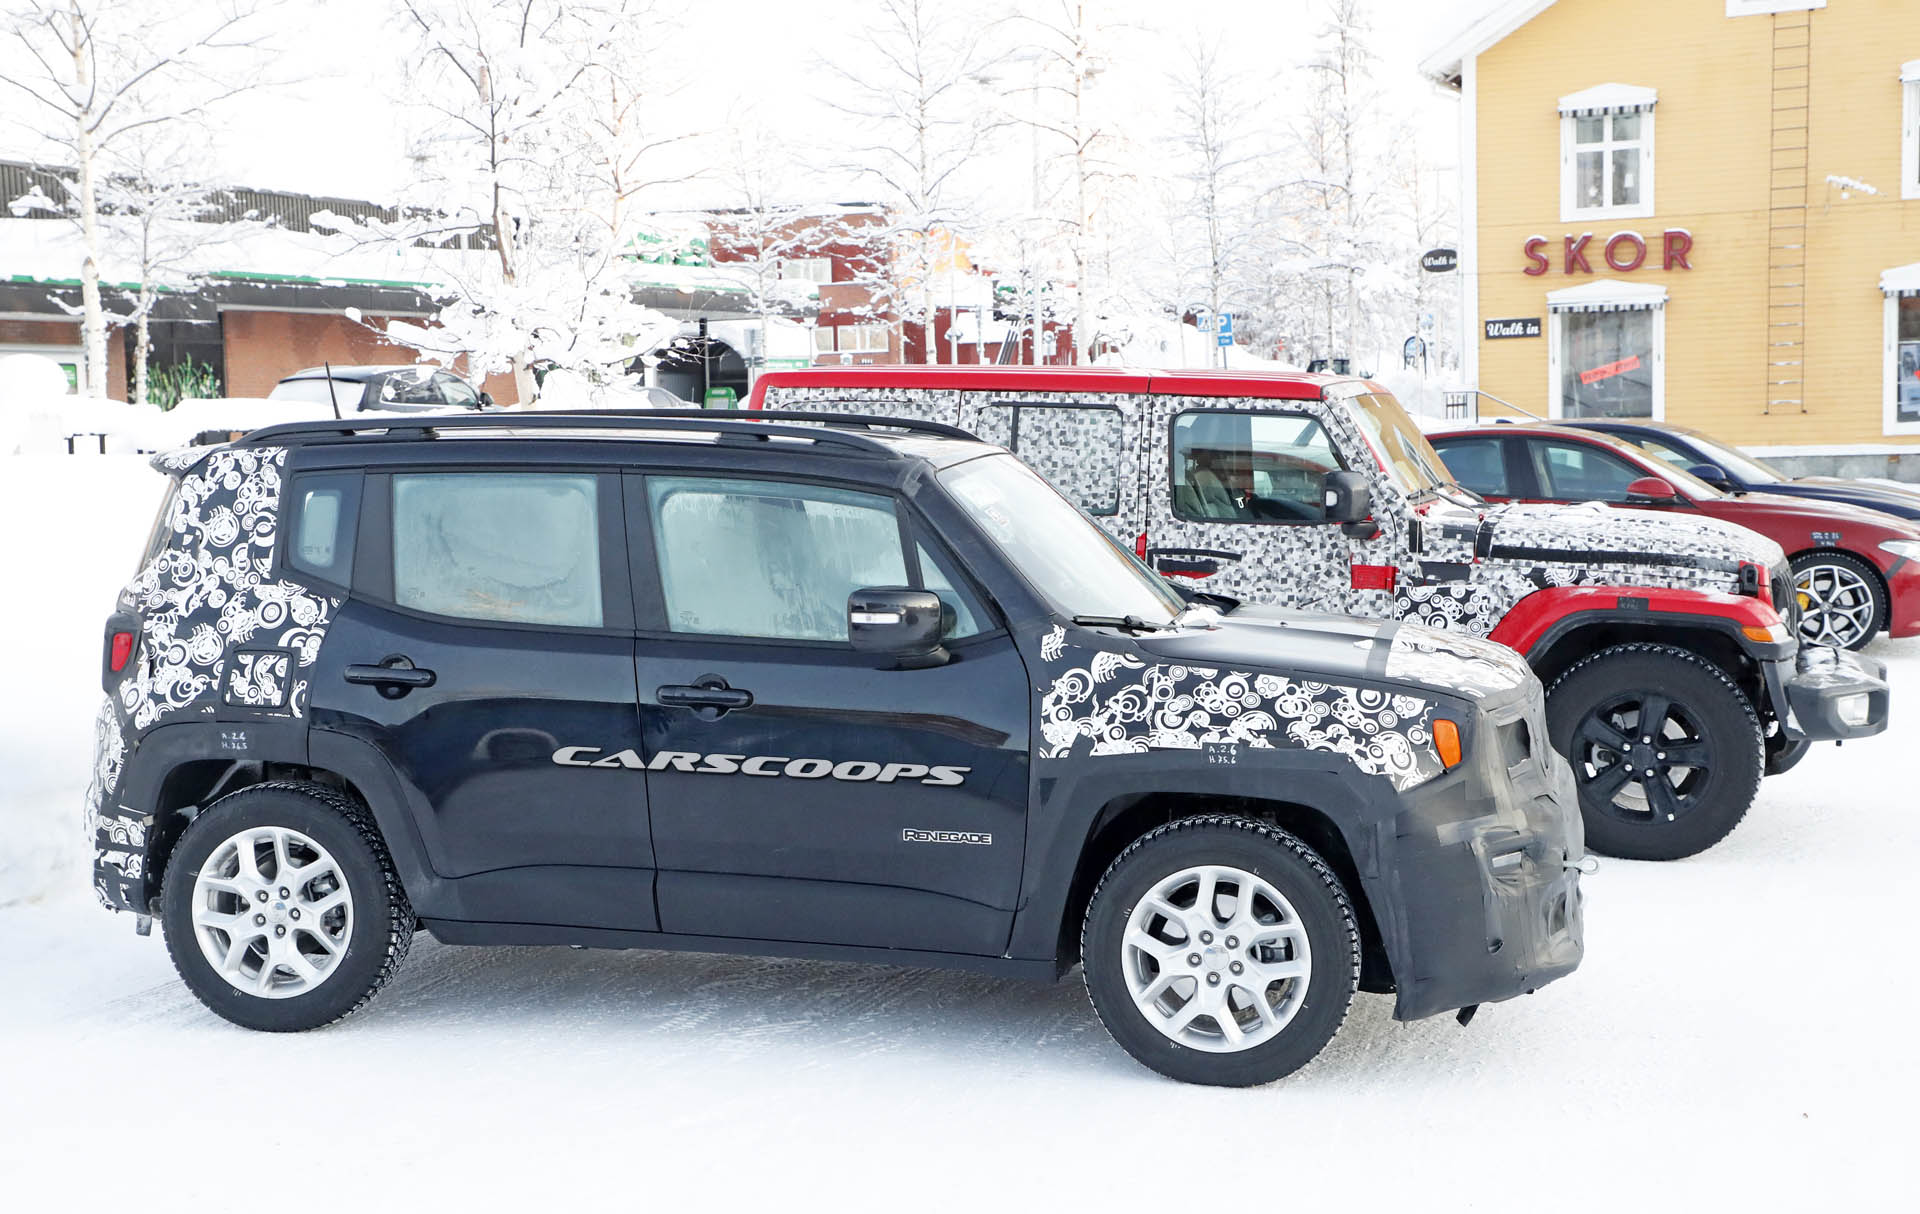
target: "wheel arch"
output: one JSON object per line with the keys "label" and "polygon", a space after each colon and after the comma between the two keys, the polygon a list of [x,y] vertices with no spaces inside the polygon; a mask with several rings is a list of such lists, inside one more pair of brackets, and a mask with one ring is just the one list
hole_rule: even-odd
{"label": "wheel arch", "polygon": [[[1870,557],[1862,553],[1830,545],[1817,545],[1787,554],[1790,565],[1806,557],[1826,557],[1837,556],[1844,557],[1865,567],[1870,573],[1879,591],[1879,601],[1887,615],[1891,616],[1892,604],[1891,588],[1886,575]],[[1889,621],[1881,620],[1882,630]]]}
{"label": "wheel arch", "polygon": [[1758,707],[1766,701],[1756,662],[1747,652],[1734,623],[1713,617],[1692,617],[1670,613],[1583,612],[1566,618],[1523,655],[1543,684],[1548,686],[1584,656],[1622,644],[1645,643],[1666,645],[1696,653],[1726,673]]}
{"label": "wheel arch", "polygon": [[1321,856],[1342,883],[1355,910],[1362,937],[1361,990],[1383,993],[1395,990],[1393,967],[1374,912],[1368,882],[1364,880],[1345,831],[1325,812],[1301,801],[1193,792],[1151,791],[1118,795],[1102,805],[1091,820],[1077,858],[1059,925],[1056,955],[1062,973],[1078,959],[1082,927],[1093,893],[1105,871],[1130,844],[1158,827],[1185,818],[1230,814],[1267,822],[1295,836]]}

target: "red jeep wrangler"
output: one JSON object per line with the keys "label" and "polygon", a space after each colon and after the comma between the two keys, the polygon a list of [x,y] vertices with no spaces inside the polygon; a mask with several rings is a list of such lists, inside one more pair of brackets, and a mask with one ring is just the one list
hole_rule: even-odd
{"label": "red jeep wrangler", "polygon": [[1592,850],[1629,858],[1672,859],[1698,853],[1726,836],[1746,813],[1763,774],[1786,771],[1812,741],[1864,737],[1884,730],[1889,699],[1882,664],[1840,650],[1799,644],[1789,567],[1779,546],[1750,530],[1712,518],[1584,505],[1493,505],[1453,482],[1428,441],[1389,392],[1370,381],[1310,374],[1140,371],[1113,368],[861,367],[768,373],[754,386],[748,409],[837,410],[948,422],[1009,448],[1057,485],[1157,572],[1186,580],[1189,594],[1229,610],[1241,598],[1305,610],[1410,622],[1502,642],[1521,653],[1547,687],[1551,742],[1573,764]]}

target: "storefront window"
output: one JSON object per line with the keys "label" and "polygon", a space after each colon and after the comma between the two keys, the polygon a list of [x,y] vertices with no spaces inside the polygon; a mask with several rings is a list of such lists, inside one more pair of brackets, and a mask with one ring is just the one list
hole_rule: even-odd
{"label": "storefront window", "polygon": [[1568,312],[1560,316],[1561,416],[1569,418],[1618,417],[1650,417],[1654,415],[1654,310],[1645,308],[1625,310]]}
{"label": "storefront window", "polygon": [[1902,423],[1920,423],[1920,297],[1908,296],[1897,299],[1895,365],[1895,404],[1897,420]]}

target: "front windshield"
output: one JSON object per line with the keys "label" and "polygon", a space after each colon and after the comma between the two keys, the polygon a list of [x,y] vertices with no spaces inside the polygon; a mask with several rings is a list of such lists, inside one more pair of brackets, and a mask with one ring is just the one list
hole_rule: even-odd
{"label": "front windshield", "polygon": [[1758,459],[1747,456],[1724,444],[1693,431],[1684,431],[1690,442],[1707,456],[1707,461],[1718,466],[1736,481],[1747,484],[1765,484],[1791,479]]}
{"label": "front windshield", "polygon": [[1352,398],[1355,412],[1374,447],[1386,459],[1388,476],[1410,494],[1432,489],[1454,480],[1424,435],[1396,400],[1387,393],[1358,395]]}
{"label": "front windshield", "polygon": [[978,526],[1054,607],[1066,615],[1133,616],[1152,624],[1168,624],[1185,609],[1185,601],[1087,516],[1013,456],[1002,454],[978,458],[946,469],[938,478]]}

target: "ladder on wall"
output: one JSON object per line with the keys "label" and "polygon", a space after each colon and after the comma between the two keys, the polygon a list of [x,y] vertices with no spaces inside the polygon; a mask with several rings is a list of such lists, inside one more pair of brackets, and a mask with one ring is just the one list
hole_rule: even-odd
{"label": "ladder on wall", "polygon": [[1767,309],[1767,369],[1763,414],[1778,410],[1805,413],[1805,357],[1810,96],[1811,10],[1773,14],[1770,87],[1771,95]]}

